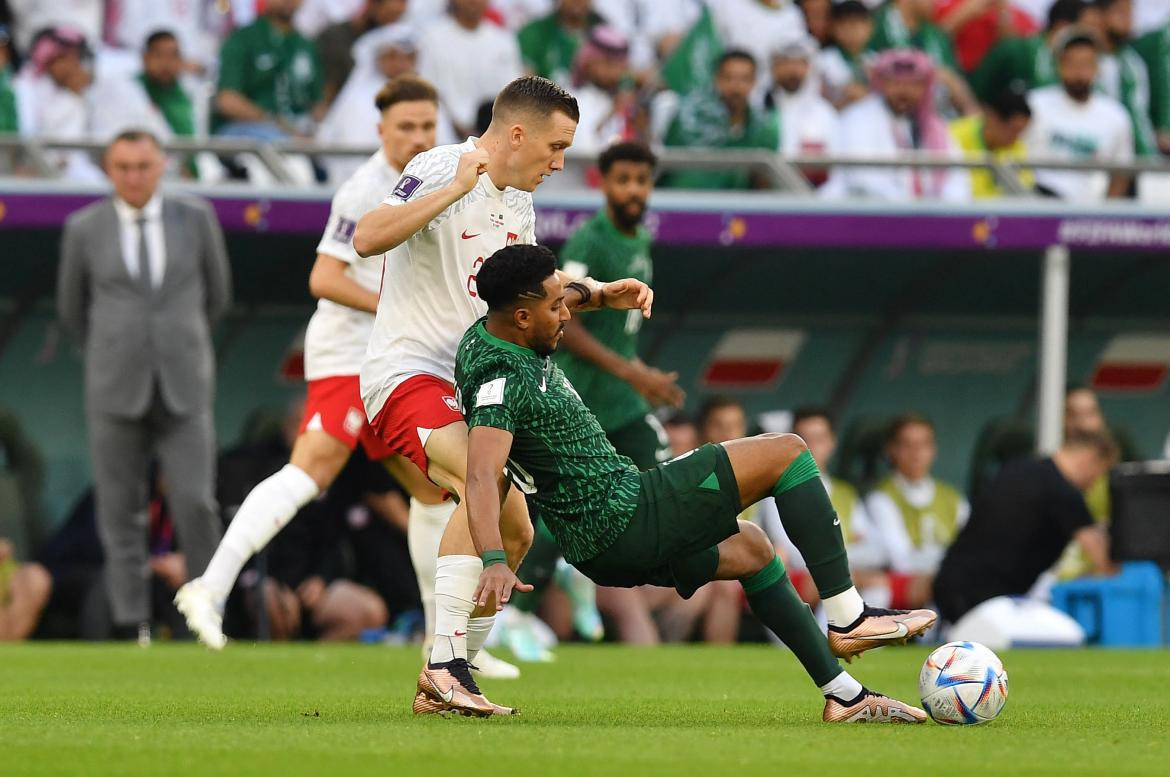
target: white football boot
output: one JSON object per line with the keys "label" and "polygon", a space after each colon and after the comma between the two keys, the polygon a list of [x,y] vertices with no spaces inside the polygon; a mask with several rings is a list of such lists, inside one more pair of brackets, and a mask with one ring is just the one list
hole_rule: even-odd
{"label": "white football boot", "polygon": [[225,645],[227,640],[222,630],[222,614],[214,602],[210,593],[198,577],[183,585],[175,595],[174,602],[177,608],[184,616],[188,627],[204,645],[214,650],[221,650]]}

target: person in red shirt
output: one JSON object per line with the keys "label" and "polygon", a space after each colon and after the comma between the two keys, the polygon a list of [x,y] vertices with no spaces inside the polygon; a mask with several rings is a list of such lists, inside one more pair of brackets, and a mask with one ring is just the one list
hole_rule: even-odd
{"label": "person in red shirt", "polygon": [[971,73],[994,44],[1005,37],[1032,35],[1037,31],[1037,26],[1028,14],[1016,7],[1008,0],[939,0],[934,11],[934,21],[952,37],[960,66],[964,72]]}

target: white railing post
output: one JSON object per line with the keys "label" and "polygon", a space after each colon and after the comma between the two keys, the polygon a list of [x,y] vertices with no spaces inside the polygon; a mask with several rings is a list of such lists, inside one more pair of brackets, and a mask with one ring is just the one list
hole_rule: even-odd
{"label": "white railing post", "polygon": [[1070,254],[1066,245],[1052,245],[1047,248],[1043,261],[1041,295],[1041,310],[1039,340],[1036,449],[1038,453],[1046,455],[1056,450],[1062,442],[1064,398],[1067,368],[1068,304],[1070,274]]}

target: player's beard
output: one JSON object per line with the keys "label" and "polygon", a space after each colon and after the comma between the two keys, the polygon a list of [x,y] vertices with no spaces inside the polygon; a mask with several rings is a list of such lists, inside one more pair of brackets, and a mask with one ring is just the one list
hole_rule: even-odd
{"label": "player's beard", "polygon": [[1077,102],[1083,102],[1087,101],[1091,94],[1092,88],[1092,84],[1087,82],[1065,82],[1064,87],[1068,95]]}
{"label": "player's beard", "polygon": [[645,213],[646,207],[645,201],[640,199],[635,198],[614,207],[612,209],[617,226],[622,229],[631,229],[638,226],[641,223]]}
{"label": "player's beard", "polygon": [[538,345],[534,345],[533,349],[540,357],[548,357],[554,354],[558,349],[560,343],[563,338],[564,325],[562,324],[552,338],[546,343],[542,343]]}

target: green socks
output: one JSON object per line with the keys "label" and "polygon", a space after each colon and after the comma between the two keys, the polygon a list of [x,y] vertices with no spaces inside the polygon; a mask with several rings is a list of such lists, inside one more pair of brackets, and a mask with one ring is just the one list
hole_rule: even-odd
{"label": "green socks", "polygon": [[825,686],[842,672],[809,608],[799,597],[789,580],[778,558],[773,558],[761,571],[740,581],[753,612],[762,623],[777,635],[796,656],[809,675],[818,686]]}
{"label": "green socks", "polygon": [[822,600],[849,590],[853,586],[839,521],[820,478],[820,472],[809,451],[804,450],[784,472],[772,491],[784,530],[802,555]]}
{"label": "green socks", "polygon": [[535,533],[532,545],[517,571],[517,577],[522,581],[535,587],[531,592],[513,591],[510,601],[510,605],[524,612],[530,613],[536,610],[556,571],[556,566],[561,554],[560,548],[543,521],[537,520],[535,527]]}

